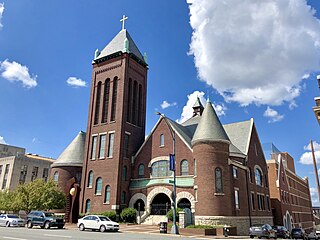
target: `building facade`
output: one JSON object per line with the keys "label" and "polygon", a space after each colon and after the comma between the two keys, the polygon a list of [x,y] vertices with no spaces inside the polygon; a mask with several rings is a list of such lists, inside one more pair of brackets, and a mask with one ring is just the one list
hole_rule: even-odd
{"label": "building facade", "polygon": [[31,154],[21,154],[19,149],[19,156],[14,155],[0,158],[0,189],[2,190],[6,189],[10,190],[14,190],[19,184],[27,183],[39,178],[47,181],[49,177],[49,170],[52,163],[53,159]]}
{"label": "building facade", "polygon": [[270,194],[272,210],[274,218],[274,223],[278,225],[284,225],[290,230],[294,227],[303,227],[306,231],[310,231],[314,228],[313,219],[312,203],[310,194],[308,178],[302,178],[297,175],[295,170],[294,159],[286,152],[281,152],[271,144],[271,151],[270,160],[267,160],[268,168],[268,174],[270,185]]}
{"label": "building facade", "polygon": [[155,216],[165,215],[171,207],[173,187],[173,172],[169,170],[169,153],[172,153],[173,143],[172,134],[174,134],[176,153],[175,157],[177,180],[177,206],[189,209],[196,224],[225,224],[237,226],[239,234],[247,234],[249,226],[255,223],[266,223],[273,224],[270,199],[267,166],[257,132],[253,120],[222,125],[210,101],[204,107],[198,98],[193,108],[193,116],[185,122],[180,124],[162,115],[149,135],[145,140],[147,68],[146,60],[140,52],[126,29],[122,29],[100,53],[97,49],[94,57],[90,101],[81,185],[80,212],[84,213],[114,210],[118,212],[127,207],[133,207],[141,212],[141,220],[148,222]]}

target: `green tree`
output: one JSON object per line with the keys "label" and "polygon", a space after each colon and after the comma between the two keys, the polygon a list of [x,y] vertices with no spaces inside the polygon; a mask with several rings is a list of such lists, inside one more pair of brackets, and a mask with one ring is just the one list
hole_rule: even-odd
{"label": "green tree", "polygon": [[65,207],[66,197],[63,192],[52,179],[45,183],[41,178],[32,182],[26,184],[22,184],[18,186],[18,188],[14,191],[15,197],[12,203],[19,209],[28,212],[32,210],[43,210],[60,209]]}
{"label": "green tree", "polygon": [[15,211],[19,210],[17,206],[15,206],[13,202],[16,197],[15,192],[10,192],[7,190],[3,190],[5,191],[0,191],[0,210],[7,211]]}

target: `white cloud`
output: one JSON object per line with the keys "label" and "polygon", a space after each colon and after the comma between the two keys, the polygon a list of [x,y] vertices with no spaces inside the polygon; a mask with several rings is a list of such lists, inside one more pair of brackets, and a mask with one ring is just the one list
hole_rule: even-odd
{"label": "white cloud", "polygon": [[164,109],[168,108],[169,107],[175,106],[178,104],[176,102],[170,103],[165,100],[164,100],[161,105],[161,108]]}
{"label": "white cloud", "polygon": [[0,136],[0,143],[3,144],[7,144],[5,140],[4,141],[4,137]]}
{"label": "white cloud", "polygon": [[290,104],[300,95],[302,82],[309,72],[319,69],[320,43],[320,22],[314,15],[316,11],[309,6],[305,0],[268,0],[264,1],[248,0],[227,0],[223,1],[201,0],[188,0],[190,12],[190,24],[193,30],[189,53],[193,55],[199,78],[214,88],[228,101],[234,101],[239,103],[243,106],[254,104],[280,105],[286,102]]}
{"label": "white cloud", "polygon": [[[205,93],[204,92],[196,91],[195,91],[186,97],[188,98],[186,105],[183,108],[182,113],[180,117],[177,121],[178,123],[182,123],[187,120],[193,116],[193,107],[197,99],[198,96],[203,106],[205,106],[206,101],[204,97]],[[212,104],[218,116],[226,115],[225,114],[226,110],[227,110],[226,106],[223,103],[221,104],[214,103]]]}
{"label": "white cloud", "polygon": [[269,118],[269,123],[281,121],[284,117],[285,116],[280,114],[275,110],[273,109],[268,106],[266,110],[263,115],[268,118]]}
{"label": "white cloud", "polygon": [[67,82],[68,85],[74,87],[86,87],[87,85],[87,84],[84,80],[76,78],[77,77],[69,77],[66,82]]}
{"label": "white cloud", "polygon": [[7,80],[11,82],[17,81],[22,83],[24,87],[29,88],[35,87],[37,86],[36,75],[32,77],[30,76],[28,67],[20,64],[14,61],[10,62],[6,59],[5,61],[1,62],[0,63],[0,68],[1,76]]}
{"label": "white cloud", "polygon": [[[311,146],[310,143],[306,146],[304,146],[304,150],[307,151],[303,153],[300,158],[299,162],[302,164],[308,165],[312,165],[313,163],[313,158],[311,150]],[[319,144],[315,141],[314,140],[313,144],[315,155],[316,161],[319,165],[320,159],[320,144]]]}
{"label": "white cloud", "polygon": [[3,13],[5,8],[4,7],[4,3],[0,3],[0,30],[3,26],[3,25],[1,21],[2,19]]}
{"label": "white cloud", "polygon": [[312,206],[320,206],[320,204],[318,194],[317,188],[311,187],[310,189],[310,193],[312,202]]}

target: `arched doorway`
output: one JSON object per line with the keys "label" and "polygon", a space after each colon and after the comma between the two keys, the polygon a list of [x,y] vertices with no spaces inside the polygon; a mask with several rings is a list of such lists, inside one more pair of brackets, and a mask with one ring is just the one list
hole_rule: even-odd
{"label": "arched doorway", "polygon": [[177,207],[182,209],[189,208],[187,209],[191,210],[191,203],[187,198],[183,198],[178,202]]}
{"label": "arched doorway", "polygon": [[154,215],[166,215],[167,213],[171,208],[171,203],[170,199],[167,195],[163,193],[158,193],[154,198],[151,204],[151,214]]}
{"label": "arched doorway", "polygon": [[138,211],[142,211],[141,212],[145,211],[145,204],[143,200],[142,199],[138,199],[134,204],[134,208]]}

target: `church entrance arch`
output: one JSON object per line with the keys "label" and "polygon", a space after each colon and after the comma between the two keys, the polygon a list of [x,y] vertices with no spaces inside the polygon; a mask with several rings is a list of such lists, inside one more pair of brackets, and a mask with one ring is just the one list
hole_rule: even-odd
{"label": "church entrance arch", "polygon": [[188,208],[187,209],[191,210],[191,203],[187,198],[184,198],[180,199],[177,205],[178,208],[184,209]]}
{"label": "church entrance arch", "polygon": [[151,215],[166,215],[167,213],[171,208],[171,201],[169,197],[166,194],[162,193],[158,193],[153,199],[151,205]]}

